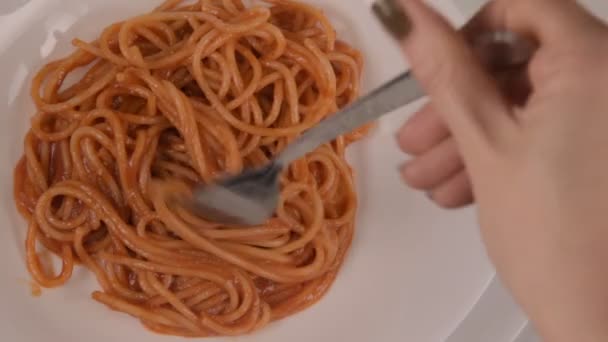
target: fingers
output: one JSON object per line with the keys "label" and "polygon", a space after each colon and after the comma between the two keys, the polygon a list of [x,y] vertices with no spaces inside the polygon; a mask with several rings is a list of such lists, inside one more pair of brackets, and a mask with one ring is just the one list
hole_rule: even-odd
{"label": "fingers", "polygon": [[440,206],[444,208],[459,208],[471,204],[474,198],[471,184],[469,176],[465,169],[461,159],[458,153],[456,145],[453,139],[447,139],[430,151],[408,163],[402,167],[401,172],[402,177],[405,182],[412,187],[427,192],[432,200]]}
{"label": "fingers", "polygon": [[463,170],[446,182],[438,186],[429,193],[429,197],[436,203],[443,208],[452,209],[459,208],[471,204],[474,200],[474,196],[472,191],[470,179],[466,171]]}
{"label": "fingers", "polygon": [[401,168],[402,177],[407,184],[416,189],[423,190],[427,190],[432,189],[443,183],[459,171],[464,168],[456,143],[453,139],[445,139],[431,150],[406,164]]}
{"label": "fingers", "polygon": [[446,208],[458,208],[471,204],[474,198],[471,184],[469,176],[464,167],[453,139],[447,139],[430,151],[403,166],[401,170],[401,174],[404,181],[413,188],[427,192],[430,198],[441,207]]}
{"label": "fingers", "polygon": [[461,34],[435,12],[426,6],[422,1],[402,0],[401,3],[412,22],[412,28],[407,38],[402,41],[402,46],[411,63],[413,72],[430,96],[434,107],[442,116],[461,148],[465,159],[474,160],[491,148],[494,142],[505,139],[516,127],[510,115],[510,107],[500,92],[496,83],[474,56],[473,52]]}
{"label": "fingers", "polygon": [[427,104],[418,112],[407,121],[398,132],[397,139],[399,145],[403,152],[417,156],[429,150],[449,136],[449,131],[442,118],[434,109],[431,104]]}

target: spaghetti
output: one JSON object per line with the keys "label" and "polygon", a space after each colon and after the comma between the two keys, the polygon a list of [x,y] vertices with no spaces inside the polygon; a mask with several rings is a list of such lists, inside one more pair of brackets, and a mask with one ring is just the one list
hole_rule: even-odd
{"label": "spaghetti", "polygon": [[[25,153],[15,169],[15,202],[29,224],[26,242],[27,267],[36,283],[45,288],[59,287],[69,281],[75,264],[81,264],[94,273],[102,289],[91,296],[111,308],[139,318],[146,327],[159,333],[186,336],[241,335],[311,306],[325,294],[335,278],[351,243],[357,201],[351,171],[344,156],[346,146],[364,135],[365,128],[324,145],[291,165],[281,177],[281,200],[275,216],[260,227],[228,227],[196,217],[167,200],[167,193],[186,192],[197,182],[209,183],[223,175],[240,173],[244,168],[264,165],[298,135],[327,116],[352,102],[358,94],[362,59],[358,52],[339,40],[327,18],[316,8],[286,0],[268,0],[257,6],[246,6],[239,0],[202,0],[195,2],[168,0],[154,11],[107,27],[95,42],[73,41],[77,51],[42,68],[33,80],[31,94],[38,111],[25,138]],[[62,258],[63,266],[58,274],[46,271],[37,251],[38,244]]]}

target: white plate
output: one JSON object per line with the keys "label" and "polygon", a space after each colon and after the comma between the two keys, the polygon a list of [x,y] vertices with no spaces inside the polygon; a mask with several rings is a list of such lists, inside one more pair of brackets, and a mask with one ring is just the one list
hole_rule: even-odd
{"label": "white plate", "polygon": [[[244,341],[401,341],[432,342],[444,340],[465,317],[494,275],[480,243],[472,210],[454,212],[437,210],[424,196],[407,189],[400,183],[396,169],[403,160],[394,143],[394,134],[399,125],[415,107],[409,107],[383,119],[374,135],[351,150],[351,159],[357,172],[358,190],[362,198],[355,242],[345,265],[330,293],[316,306],[296,316],[274,324],[257,334],[238,339]],[[108,24],[149,9],[159,1],[145,0],[0,0],[0,19],[0,71],[4,77],[0,87],[0,144],[3,150],[0,156],[0,191],[2,198],[0,209],[0,273],[2,277],[0,296],[0,341],[61,341],[86,340],[90,342],[117,340],[173,341],[178,339],[150,334],[135,319],[109,310],[91,299],[90,292],[98,286],[87,271],[78,268],[68,286],[54,290],[45,290],[40,298],[31,297],[24,261],[25,225],[14,208],[12,196],[12,169],[22,152],[22,142],[33,108],[28,93],[31,76],[46,60],[67,54],[72,37],[93,38]],[[310,1],[325,9],[343,37],[362,50],[366,56],[365,89],[369,90],[405,69],[400,53],[373,18],[364,1],[348,0]],[[434,1],[438,8],[457,22],[462,20],[450,1]]]}

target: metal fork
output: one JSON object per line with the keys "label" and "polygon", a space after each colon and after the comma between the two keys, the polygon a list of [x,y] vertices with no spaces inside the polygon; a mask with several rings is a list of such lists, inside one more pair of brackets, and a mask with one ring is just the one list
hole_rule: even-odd
{"label": "metal fork", "polygon": [[[262,168],[247,170],[240,175],[229,177],[211,185],[199,185],[194,190],[192,198],[188,200],[188,205],[194,212],[202,217],[215,222],[231,225],[261,225],[272,216],[277,206],[280,194],[279,177],[282,171],[291,163],[323,144],[330,142],[339,136],[350,132],[384,115],[424,97],[425,93],[410,72],[405,72],[339,112],[327,118],[314,127],[305,132],[291,144],[269,164]],[[492,32],[481,36],[476,42],[476,48],[483,50],[486,58],[505,67],[524,65],[532,55],[535,45],[511,32]]]}

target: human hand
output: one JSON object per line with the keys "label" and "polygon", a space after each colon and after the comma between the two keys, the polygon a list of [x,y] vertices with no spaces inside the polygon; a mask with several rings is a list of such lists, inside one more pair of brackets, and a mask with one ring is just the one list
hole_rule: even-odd
{"label": "human hand", "polygon": [[[412,30],[402,44],[416,76],[430,95],[431,101],[402,128],[399,135],[400,147],[415,158],[403,167],[403,177],[411,186],[428,192],[437,203],[445,207],[460,207],[476,200],[482,232],[489,254],[499,273],[547,341],[608,341],[608,158],[603,158],[603,148],[608,147],[608,96],[604,94],[608,83],[608,27],[571,0],[498,0],[491,3],[461,32],[457,32],[444,20],[420,1],[402,0],[402,4],[411,21]],[[537,41],[539,48],[528,65],[520,70],[500,71],[500,81],[476,56],[466,40],[482,31],[499,29],[512,31]]]}

